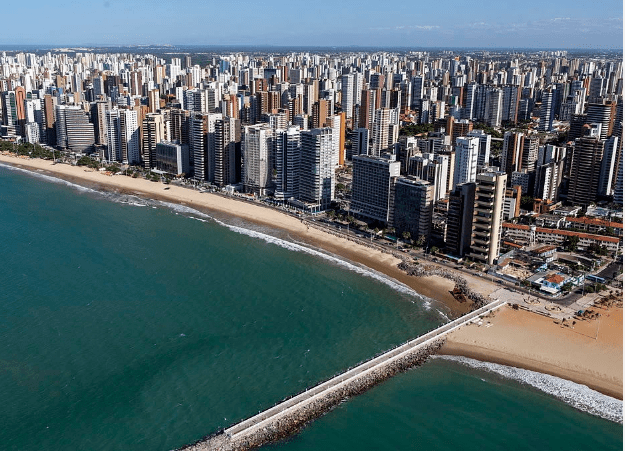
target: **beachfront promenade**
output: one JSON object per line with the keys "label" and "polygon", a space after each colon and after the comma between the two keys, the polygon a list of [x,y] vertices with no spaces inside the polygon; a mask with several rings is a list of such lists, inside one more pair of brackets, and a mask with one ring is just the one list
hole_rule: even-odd
{"label": "beachfront promenade", "polygon": [[322,415],[347,397],[361,393],[380,382],[398,373],[423,362],[442,345],[446,334],[506,304],[504,300],[495,301],[361,364],[334,377],[224,430],[205,438],[194,444],[183,447],[181,451],[234,450],[243,450],[258,447],[270,442],[284,438],[297,431],[308,422]]}

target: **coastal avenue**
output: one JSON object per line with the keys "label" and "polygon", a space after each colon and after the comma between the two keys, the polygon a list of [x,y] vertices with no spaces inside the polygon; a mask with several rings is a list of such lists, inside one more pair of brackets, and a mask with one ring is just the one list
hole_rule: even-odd
{"label": "coastal avenue", "polygon": [[[224,430],[222,433],[181,449],[183,451],[194,451],[238,449],[246,449],[262,445],[297,429],[293,427],[293,423],[301,425],[322,413],[310,408],[314,402],[326,400],[335,392],[343,391],[348,385],[361,381],[377,370],[389,368],[394,362],[428,348],[428,346],[439,343],[446,334],[470,322],[480,316],[488,313],[506,304],[504,300],[497,300],[393,349],[358,366],[336,376],[329,380],[303,392]],[[340,396],[335,402],[339,402],[344,398]],[[332,407],[325,404],[326,409]]]}

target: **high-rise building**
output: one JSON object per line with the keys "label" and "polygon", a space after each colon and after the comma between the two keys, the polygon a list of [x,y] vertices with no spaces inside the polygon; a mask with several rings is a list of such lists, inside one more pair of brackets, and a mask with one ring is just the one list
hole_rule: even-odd
{"label": "high-rise building", "polygon": [[493,88],[486,91],[485,108],[484,119],[487,125],[491,127],[498,127],[501,125],[503,104],[503,93],[501,89]]}
{"label": "high-rise building", "polygon": [[154,155],[154,168],[175,176],[184,174],[188,174],[190,170],[189,165],[189,150],[187,145],[183,145],[166,141],[162,141],[157,143]]}
{"label": "high-rise building", "polygon": [[123,109],[125,110],[120,110],[120,119],[121,145],[121,152],[122,162],[125,164],[135,165],[140,163],[141,149],[140,136],[140,132],[138,120],[138,114],[136,110]]}
{"label": "high-rise building", "polygon": [[600,169],[603,156],[604,145],[600,138],[597,128],[591,129],[586,126],[587,134],[581,138],[575,140],[571,165],[571,175],[569,183],[569,190],[567,200],[576,205],[586,206],[595,201],[599,190],[599,185]]}
{"label": "high-rise building", "polygon": [[57,144],[58,146],[77,153],[87,153],[92,152],[95,141],[94,126],[89,121],[87,113],[81,108],[62,105],[56,105],[56,122]]}
{"label": "high-rise building", "polygon": [[552,129],[554,117],[555,105],[555,101],[554,97],[555,93],[555,86],[550,86],[544,91],[543,91],[538,130],[541,131],[549,131]]}
{"label": "high-rise building", "polygon": [[217,114],[210,114],[209,121],[214,121],[214,138],[212,141],[212,147],[209,148],[209,158],[210,162],[209,175],[209,180],[219,186],[224,186],[237,183],[240,178],[240,166],[241,128],[239,119],[228,117],[221,117]]}
{"label": "high-rise building", "polygon": [[387,158],[363,155],[353,156],[353,171],[352,196],[350,210],[359,215],[386,223],[389,223],[389,208],[391,200],[393,177],[399,177],[401,164],[399,161],[395,161],[394,156]]}
{"label": "high-rise building", "polygon": [[539,138],[537,134],[532,134],[524,137],[523,142],[522,153],[520,159],[521,166],[520,167],[521,170],[525,170],[529,172],[533,172],[535,170],[538,157],[539,143]]}
{"label": "high-rise building", "polygon": [[502,115],[502,121],[505,122],[517,123],[519,101],[521,97],[521,89],[520,85],[517,86],[513,85],[509,85],[502,88],[503,92]]}
{"label": "high-rise building", "polygon": [[[144,119],[143,124],[142,156],[145,169],[149,170],[155,167],[155,157],[156,145],[165,139],[165,124],[163,115],[156,113],[148,113]],[[191,175],[188,172],[187,175]]]}
{"label": "high-rise building", "polygon": [[392,223],[398,237],[408,232],[413,239],[418,239],[421,235],[429,239],[431,229],[433,205],[433,189],[432,185],[425,181],[409,177],[397,177],[392,180]]}
{"label": "high-rise building", "polygon": [[515,132],[508,131],[504,135],[503,150],[502,150],[500,170],[506,173],[510,176],[512,172],[519,171],[521,168],[522,156],[524,141],[524,134]]}
{"label": "high-rise building", "polygon": [[476,185],[475,183],[464,183],[456,186],[449,196],[447,220],[446,247],[452,255],[462,257],[469,252],[470,248]]}
{"label": "high-rise building", "polygon": [[158,89],[154,89],[149,91],[148,104],[150,113],[156,113],[160,108],[160,92]]}
{"label": "high-rise building", "polygon": [[351,157],[358,155],[369,155],[369,130],[365,128],[358,128],[352,132],[352,138]]}
{"label": "high-rise building", "polygon": [[334,199],[335,185],[335,177],[333,131],[330,127],[301,131],[301,147],[299,193],[299,198],[306,203],[316,205],[316,210],[326,210]]}
{"label": "high-rise building", "polygon": [[274,191],[272,178],[274,147],[274,130],[266,124],[259,124],[257,125],[244,127],[241,141],[243,160],[243,168],[242,179],[244,186],[246,192],[261,195],[265,195]]}
{"label": "high-rise building", "polygon": [[390,110],[387,108],[380,108],[375,111],[372,134],[372,155],[379,156],[389,147],[389,136],[390,114]]}
{"label": "high-rise building", "polygon": [[301,153],[301,143],[300,128],[291,126],[286,129],[280,129],[276,130],[275,144],[276,152],[276,180],[275,197],[279,200],[287,200],[293,198],[299,198],[300,167]]}
{"label": "high-rise building", "polygon": [[476,137],[460,137],[456,139],[455,152],[455,162],[453,178],[453,187],[455,188],[458,184],[470,182],[474,182],[476,178],[480,139]]}
{"label": "high-rise building", "polygon": [[619,160],[618,169],[615,186],[614,197],[614,203],[622,206],[623,204],[623,154],[621,153]]}
{"label": "high-rise building", "polygon": [[475,137],[479,138],[479,147],[478,158],[477,162],[478,166],[489,166],[490,158],[491,139],[491,135],[487,134],[482,130],[473,130],[461,136],[471,137]]}
{"label": "high-rise building", "polygon": [[353,115],[354,97],[354,78],[352,74],[346,74],[341,77],[341,108],[343,112],[345,112],[347,120],[351,120]]}
{"label": "high-rise building", "polygon": [[424,76],[420,75],[415,75],[412,80],[412,99],[410,105],[411,109],[417,109],[418,101],[423,98],[424,84]]}
{"label": "high-rise building", "polygon": [[589,103],[588,105],[586,117],[586,123],[590,124],[595,123],[601,123],[600,139],[605,140],[607,137],[612,135],[614,120],[616,109],[616,103],[612,102],[604,102],[602,103]]}
{"label": "high-rise building", "polygon": [[612,196],[614,193],[612,188],[615,184],[613,179],[617,176],[618,164],[617,159],[619,137],[613,136],[604,141],[604,146],[603,157],[601,162],[601,166],[599,182],[599,190],[598,194],[602,196]]}
{"label": "high-rise building", "polygon": [[504,195],[505,196],[507,174],[500,172],[486,172],[477,175],[476,182],[475,198],[470,251],[469,256],[473,259],[492,266],[499,254]]}

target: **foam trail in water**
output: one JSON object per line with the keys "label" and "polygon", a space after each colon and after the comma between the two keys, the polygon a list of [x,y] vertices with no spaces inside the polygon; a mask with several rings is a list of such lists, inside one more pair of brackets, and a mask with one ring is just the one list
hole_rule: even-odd
{"label": "foam trail in water", "polygon": [[98,191],[59,178],[44,174],[36,171],[25,169],[2,163],[0,163],[0,167],[15,171],[23,172],[28,174],[45,180],[51,182],[59,184],[63,184],[71,187],[80,191],[97,193]]}
{"label": "foam trail in water", "polygon": [[438,355],[433,358],[458,362],[470,367],[495,373],[512,380],[529,385],[555,397],[577,409],[614,422],[623,424],[623,402],[591,389],[587,386],[554,376],[533,371],[457,356]]}
{"label": "foam trail in water", "polygon": [[261,239],[269,243],[274,244],[289,250],[300,252],[304,252],[330,261],[359,274],[372,278],[381,282],[400,292],[423,299],[425,308],[430,308],[431,303],[415,291],[409,287],[393,280],[382,274],[368,268],[361,267],[341,259],[333,255],[322,252],[305,246],[300,244],[284,240],[264,233],[241,227],[230,225],[192,208],[171,203],[165,202],[160,202],[165,206],[177,212],[197,216],[206,219],[211,219],[217,223],[237,233],[243,234],[251,237]]}
{"label": "foam trail in water", "polygon": [[[425,308],[429,309],[431,305],[429,301],[407,286],[391,279],[371,269],[358,266],[336,257],[302,245],[277,238],[260,232],[227,224],[195,209],[177,204],[162,201],[158,203],[176,212],[192,215],[197,219],[202,218],[213,220],[219,224],[228,228],[234,232],[261,239],[289,250],[307,253],[333,262],[352,271],[379,281],[400,292],[421,298]],[[154,201],[143,199],[130,195],[102,192],[89,188],[58,178],[32,171],[0,163],[0,166],[12,170],[21,171],[52,182],[66,185],[81,191],[101,194],[109,200],[116,202],[140,207],[153,205]]]}

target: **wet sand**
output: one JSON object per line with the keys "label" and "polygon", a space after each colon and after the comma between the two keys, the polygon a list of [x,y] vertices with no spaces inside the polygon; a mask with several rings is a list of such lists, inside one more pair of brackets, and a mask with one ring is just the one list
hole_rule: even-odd
{"label": "wet sand", "polygon": [[[377,271],[401,282],[421,294],[439,302],[445,313],[455,317],[467,312],[471,304],[457,302],[450,293],[455,283],[441,277],[411,277],[396,267],[400,260],[392,255],[325,232],[308,226],[295,217],[274,209],[252,202],[233,197],[201,192],[192,189],[120,175],[107,175],[100,171],[66,164],[54,164],[48,160],[22,158],[6,153],[0,153],[0,162],[60,178],[78,184],[101,190],[112,191],[160,200],[188,206],[209,213],[217,212],[241,218],[246,221],[286,231],[293,239],[334,254]],[[497,288],[493,285],[491,292]],[[485,291],[481,286],[479,291]]]}
{"label": "wet sand", "polygon": [[502,307],[492,317],[484,319],[482,325],[471,324],[451,333],[442,349],[440,354],[459,355],[479,360],[513,366],[549,374],[579,383],[618,399],[623,399],[623,309],[618,307],[602,308],[592,308],[602,314],[599,319],[579,321],[574,325],[564,326],[555,320],[523,310],[514,310],[510,307]]}

